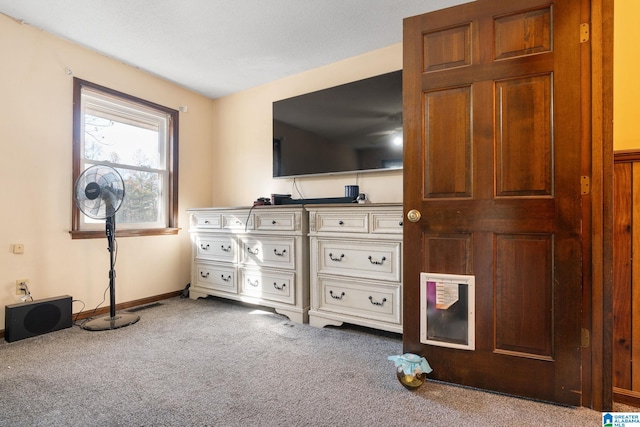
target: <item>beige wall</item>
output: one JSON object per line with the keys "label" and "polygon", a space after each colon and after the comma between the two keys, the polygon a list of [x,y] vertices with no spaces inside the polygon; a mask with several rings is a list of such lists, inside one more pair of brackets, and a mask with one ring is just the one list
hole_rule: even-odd
{"label": "beige wall", "polygon": [[402,202],[402,171],[397,171],[300,178],[292,179],[272,179],[272,105],[273,101],[401,69],[402,65],[402,45],[398,44],[312,70],[216,100],[214,127],[216,146],[214,156],[213,178],[214,182],[213,201],[215,206],[248,205],[258,197],[267,197],[274,193],[292,194],[293,198],[344,197],[344,186],[358,183],[361,192],[366,193],[373,202]]}
{"label": "beige wall", "polygon": [[[212,100],[28,26],[0,14],[0,307],[21,301],[15,294],[15,279],[28,277],[33,295],[37,299],[67,294],[86,303],[85,309],[92,309],[101,301],[108,282],[109,259],[105,239],[72,240],[70,236],[72,196],[72,76],[84,79],[176,109],[188,105],[188,113],[180,113],[179,194],[179,226],[183,228],[178,235],[119,238],[116,289],[117,302],[130,301],[181,289],[189,282],[190,252],[186,207],[211,205],[212,184],[213,134],[211,119],[215,113]],[[11,254],[12,243],[24,243],[24,255]],[[74,313],[83,308],[81,304],[73,303]],[[4,329],[4,316],[0,316],[0,329]]]}
{"label": "beige wall", "polygon": [[640,149],[640,107],[638,103],[640,96],[640,77],[637,72],[640,67],[640,28],[635,21],[640,14],[640,2],[636,0],[615,0],[614,15],[614,144],[614,150]]}

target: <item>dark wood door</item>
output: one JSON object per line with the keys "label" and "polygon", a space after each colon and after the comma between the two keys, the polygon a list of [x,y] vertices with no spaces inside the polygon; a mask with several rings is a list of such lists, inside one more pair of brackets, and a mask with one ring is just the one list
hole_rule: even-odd
{"label": "dark wood door", "polygon": [[[424,355],[434,369],[430,378],[571,405],[581,405],[581,359],[582,233],[590,233],[582,227],[581,163],[589,153],[582,153],[582,121],[580,16],[586,6],[582,0],[522,0],[500,1],[478,1],[408,19],[404,22],[404,209],[421,212],[418,222],[405,221],[404,248],[404,351]],[[472,306],[475,338],[475,350],[428,345],[421,336],[420,272],[475,276],[475,302]]]}

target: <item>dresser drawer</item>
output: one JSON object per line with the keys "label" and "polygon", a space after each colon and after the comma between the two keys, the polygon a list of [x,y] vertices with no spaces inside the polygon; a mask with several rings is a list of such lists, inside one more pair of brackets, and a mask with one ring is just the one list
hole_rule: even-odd
{"label": "dresser drawer", "polygon": [[196,270],[194,274],[195,285],[206,288],[234,293],[237,293],[236,276],[236,269],[232,266],[228,266],[212,264],[201,262],[196,262],[195,266]]}
{"label": "dresser drawer", "polygon": [[371,233],[392,234],[402,234],[403,230],[403,216],[402,212],[371,212]]}
{"label": "dresser drawer", "polygon": [[236,262],[237,245],[235,237],[227,235],[216,235],[212,233],[207,235],[203,233],[203,234],[196,235],[195,241],[197,258],[215,260],[226,262]]}
{"label": "dresser drawer", "polygon": [[369,230],[369,216],[367,212],[357,211],[348,212],[347,209],[343,211],[335,212],[327,211],[317,212],[315,215],[315,232],[344,232],[367,233]]}
{"label": "dresser drawer", "polygon": [[245,265],[263,266],[270,267],[291,269],[295,268],[295,238],[272,238],[264,236],[258,237],[241,237],[241,263]]}
{"label": "dresser drawer", "polygon": [[317,274],[335,274],[344,276],[357,277],[400,282],[401,278],[400,251],[401,246],[400,242],[395,242],[371,240],[362,241],[352,240],[337,240],[317,238]]}
{"label": "dresser drawer", "polygon": [[239,212],[235,213],[222,213],[222,228],[230,230],[239,231],[252,230],[254,226],[253,221],[253,215],[246,212]]}
{"label": "dresser drawer", "polygon": [[240,268],[241,277],[240,286],[240,293],[249,296],[264,299],[292,304],[295,302],[295,274],[292,272],[286,272]]}
{"label": "dresser drawer", "polygon": [[299,226],[299,221],[296,221],[296,214],[293,212],[266,212],[262,211],[255,214],[255,229],[263,231],[295,231]]}
{"label": "dresser drawer", "polygon": [[217,229],[221,228],[221,215],[213,213],[206,212],[200,213],[201,212],[196,212],[191,214],[191,226],[194,228],[213,229]]}
{"label": "dresser drawer", "polygon": [[399,324],[401,323],[400,303],[401,299],[401,286],[397,284],[388,284],[368,283],[361,281],[353,282],[336,278],[319,277],[319,290],[320,294],[318,310],[343,314]]}

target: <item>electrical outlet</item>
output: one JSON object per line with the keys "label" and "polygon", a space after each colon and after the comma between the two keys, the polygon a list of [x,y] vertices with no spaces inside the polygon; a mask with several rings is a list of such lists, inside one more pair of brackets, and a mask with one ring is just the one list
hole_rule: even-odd
{"label": "electrical outlet", "polygon": [[27,279],[17,279],[16,282],[16,295],[23,295],[27,292],[24,286],[26,283],[28,286],[29,280]]}

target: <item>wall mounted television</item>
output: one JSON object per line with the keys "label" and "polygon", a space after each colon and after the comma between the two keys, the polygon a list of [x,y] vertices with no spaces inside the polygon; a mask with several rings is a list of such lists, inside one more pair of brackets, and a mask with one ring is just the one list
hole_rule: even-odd
{"label": "wall mounted television", "polygon": [[273,177],[280,178],[402,169],[402,70],[389,73],[274,102],[273,107]]}

